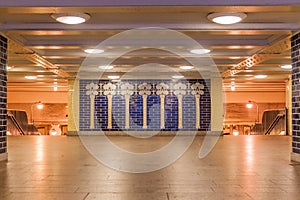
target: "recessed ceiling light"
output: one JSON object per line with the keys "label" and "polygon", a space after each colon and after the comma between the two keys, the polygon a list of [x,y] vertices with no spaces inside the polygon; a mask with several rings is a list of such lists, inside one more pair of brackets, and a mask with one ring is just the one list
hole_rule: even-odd
{"label": "recessed ceiling light", "polygon": [[57,13],[51,15],[51,17],[55,19],[57,21],[61,23],[68,24],[80,24],[86,22],[90,17],[91,16],[85,13],[61,13],[55,14]]}
{"label": "recessed ceiling light", "polygon": [[115,67],[111,65],[106,65],[104,66],[99,66],[100,69],[113,69]]}
{"label": "recessed ceiling light", "polygon": [[84,52],[91,54],[100,54],[104,52],[104,50],[100,49],[85,49]]}
{"label": "recessed ceiling light", "polygon": [[254,75],[249,74],[244,75],[247,77],[252,77]]}
{"label": "recessed ceiling light", "polygon": [[231,91],[235,91],[235,82],[231,82]]}
{"label": "recessed ceiling light", "polygon": [[31,80],[37,79],[37,76],[25,76],[26,79]]}
{"label": "recessed ceiling light", "polygon": [[208,15],[207,18],[215,23],[222,24],[234,24],[239,22],[246,18],[248,16],[244,13],[212,13]]}
{"label": "recessed ceiling light", "polygon": [[190,50],[191,53],[200,55],[209,53],[211,51],[208,49],[203,49],[205,48],[201,49],[194,49]]}
{"label": "recessed ceiling light", "polygon": [[189,69],[193,69],[195,67],[193,66],[180,66],[180,69],[189,70]]}
{"label": "recessed ceiling light", "polygon": [[281,68],[284,69],[291,69],[292,67],[292,65],[282,65]]}
{"label": "recessed ceiling light", "polygon": [[6,70],[9,70],[13,68],[14,67],[8,66],[6,66]]}
{"label": "recessed ceiling light", "polygon": [[267,77],[267,75],[258,75],[254,76],[255,78],[262,79]]}
{"label": "recessed ceiling light", "polygon": [[53,90],[56,91],[58,91],[58,86],[53,86]]}
{"label": "recessed ceiling light", "polygon": [[121,76],[112,75],[107,77],[110,79],[119,79],[120,77]]}
{"label": "recessed ceiling light", "polygon": [[175,75],[171,77],[175,79],[181,79],[185,77],[181,75]]}

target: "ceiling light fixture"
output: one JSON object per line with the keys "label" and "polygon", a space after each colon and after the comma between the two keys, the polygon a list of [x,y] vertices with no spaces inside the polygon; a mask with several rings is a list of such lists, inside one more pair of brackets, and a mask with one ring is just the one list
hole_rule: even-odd
{"label": "ceiling light fixture", "polygon": [[180,66],[180,69],[189,70],[189,69],[193,69],[195,67],[193,66]]}
{"label": "ceiling light fixture", "polygon": [[90,54],[100,54],[104,52],[104,50],[100,49],[85,49],[84,52]]}
{"label": "ceiling light fixture", "polygon": [[235,91],[235,82],[231,82],[231,91]]}
{"label": "ceiling light fixture", "polygon": [[171,77],[175,79],[181,79],[185,77],[181,75],[175,75]]}
{"label": "ceiling light fixture", "polygon": [[6,66],[6,70],[10,70],[14,67],[9,66]]}
{"label": "ceiling light fixture", "polygon": [[222,24],[234,24],[239,22],[246,18],[248,16],[244,13],[212,13],[208,15],[207,18],[215,23]]}
{"label": "ceiling light fixture", "polygon": [[37,76],[25,76],[26,79],[31,80],[37,79]]}
{"label": "ceiling light fixture", "polygon": [[58,86],[56,85],[52,87],[54,88],[53,89],[54,91],[58,91]]}
{"label": "ceiling light fixture", "polygon": [[113,69],[115,67],[111,65],[105,65],[103,66],[99,66],[99,69]]}
{"label": "ceiling light fixture", "polygon": [[85,13],[57,13],[59,14],[54,13],[56,14],[51,14],[51,17],[55,19],[57,21],[61,23],[68,24],[80,24],[86,22],[89,18],[90,20],[90,15]]}
{"label": "ceiling light fixture", "polygon": [[255,75],[257,76],[253,76],[258,79],[263,79],[267,77],[267,75]]}
{"label": "ceiling light fixture", "polygon": [[121,77],[116,75],[112,75],[107,77],[110,79],[119,79]]}
{"label": "ceiling light fixture", "polygon": [[292,65],[282,65],[281,68],[284,69],[292,69]]}
{"label": "ceiling light fixture", "polygon": [[190,50],[191,53],[199,55],[210,53],[210,50],[208,49],[203,48],[201,49],[194,49]]}

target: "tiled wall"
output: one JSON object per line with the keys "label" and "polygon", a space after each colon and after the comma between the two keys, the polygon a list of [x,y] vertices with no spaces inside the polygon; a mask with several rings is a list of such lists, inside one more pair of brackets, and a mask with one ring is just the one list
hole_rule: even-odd
{"label": "tiled wall", "polygon": [[300,47],[300,32],[292,37],[292,67],[293,65],[292,72],[292,125],[293,127],[292,132],[293,136],[292,145],[292,152],[298,154],[300,154],[300,53],[299,55]]}
{"label": "tiled wall", "polygon": [[6,117],[7,108],[6,110],[7,98],[7,78],[6,71],[7,51],[7,39],[4,37],[0,35],[0,49],[1,47],[0,54],[0,158],[2,153],[3,154],[7,152],[6,143]]}
{"label": "tiled wall", "polygon": [[[211,104],[209,89],[210,89],[210,80],[192,80],[178,81],[184,85],[184,89],[180,88],[176,89],[176,83],[169,80],[126,80],[117,83],[105,81],[93,80],[80,80],[80,108],[79,131],[96,131],[100,130],[107,131],[120,131],[124,130],[141,131],[178,131],[179,121],[178,111],[179,107],[178,96],[178,91],[182,92],[182,130],[192,131],[196,130],[201,131],[206,131],[210,130]],[[203,86],[200,97],[200,114],[199,119],[200,123],[200,127],[196,128],[196,100],[195,87],[196,83]],[[165,83],[169,87],[166,91],[164,98],[164,126],[162,129],[161,101],[161,97],[156,86]],[[109,83],[115,85],[114,93],[112,96],[112,110],[109,111],[108,101],[108,97],[105,93],[104,85]],[[144,111],[143,96],[140,91],[144,91],[141,87],[142,84],[146,84],[151,88],[146,89],[146,128],[144,122]],[[124,93],[129,94],[129,126],[126,127],[126,98]],[[91,128],[91,102],[94,101],[94,112],[92,109],[94,120],[94,126]],[[112,114],[112,128],[108,127],[109,112]],[[121,88],[123,84],[131,84],[127,92]],[[91,99],[91,87],[86,87],[93,82],[92,90],[95,91],[93,99]]]}

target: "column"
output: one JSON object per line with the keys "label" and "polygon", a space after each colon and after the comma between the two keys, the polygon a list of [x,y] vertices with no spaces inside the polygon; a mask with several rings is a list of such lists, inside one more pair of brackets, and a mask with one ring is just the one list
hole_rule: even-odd
{"label": "column", "polygon": [[0,86],[1,90],[0,95],[0,105],[1,103],[0,110],[0,122],[1,120],[0,129],[0,161],[7,160],[7,151],[6,134],[7,114],[7,108],[6,110],[7,104],[7,75],[6,71],[7,55],[7,40],[4,36],[0,35],[0,69],[1,73],[0,80]]}
{"label": "column", "polygon": [[178,95],[178,129],[182,129],[183,127],[183,125],[182,120],[183,122],[182,115],[182,95]]}
{"label": "column", "polygon": [[108,103],[108,123],[107,127],[108,129],[112,129],[112,95],[110,94],[107,95]]}
{"label": "column", "polygon": [[125,129],[129,129],[130,127],[130,95],[125,95]]}
{"label": "column", "polygon": [[95,127],[94,119],[95,111],[95,95],[91,95],[90,98],[90,129],[94,129]]}
{"label": "column", "polygon": [[164,106],[165,104],[164,100],[165,102],[165,97],[164,95],[160,95],[160,128],[163,129],[165,128],[165,122],[164,115],[165,115],[164,108],[165,110]]}
{"label": "column", "polygon": [[300,33],[297,33],[292,37],[291,42],[292,70],[292,145],[291,160],[293,161],[300,162],[300,58],[299,54],[300,44]]}
{"label": "column", "polygon": [[73,79],[68,79],[68,130],[67,135],[78,135],[79,125],[79,86],[78,82],[80,81]]}
{"label": "column", "polygon": [[211,131],[214,132],[218,132],[222,131],[223,127],[224,112],[223,105],[223,97],[222,78],[220,77],[211,78],[211,90],[210,94],[211,96]]}
{"label": "column", "polygon": [[200,95],[195,95],[196,105],[196,129],[200,129]]}
{"label": "column", "polygon": [[147,95],[143,95],[142,98],[143,96],[143,129],[147,129]]}

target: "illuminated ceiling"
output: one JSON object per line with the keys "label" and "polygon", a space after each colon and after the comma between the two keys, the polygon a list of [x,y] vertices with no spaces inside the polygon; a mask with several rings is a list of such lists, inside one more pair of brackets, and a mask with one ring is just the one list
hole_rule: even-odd
{"label": "illuminated ceiling", "polygon": [[[292,34],[300,30],[300,5],[290,5],[246,6],[210,5],[188,6],[101,6],[92,6],[88,0],[85,5],[79,1],[73,1],[76,7],[71,7],[66,3],[60,7],[34,6],[34,2],[38,5],[43,3],[39,1],[29,1],[27,7],[21,7],[10,5],[0,7],[0,31],[9,38],[8,65],[14,67],[8,71],[8,81],[10,87],[27,90],[38,88],[45,90],[50,90],[54,82],[59,82],[61,89],[66,90],[67,79],[75,76],[83,62],[89,55],[82,50],[89,48],[94,48],[100,43],[110,37],[127,30],[146,27],[160,27],[178,31],[194,39],[202,46],[211,50],[209,55],[213,60],[219,71],[224,77],[224,85],[228,88],[233,78],[237,86],[237,90],[258,90],[267,89],[269,84],[278,90],[284,90],[285,82],[291,73],[291,69],[281,69],[281,65],[291,64],[290,51],[289,47],[282,48],[278,43],[288,41]],[[103,77],[112,74],[122,76],[141,64],[150,63],[159,63],[177,69],[181,66],[190,64],[179,56],[168,52],[150,48],[133,51],[120,57],[113,62],[114,68],[110,70],[106,70]],[[247,18],[240,23],[231,25],[222,25],[216,24],[207,19],[207,15],[213,12],[243,12],[247,14]],[[51,13],[88,13],[91,17],[85,24],[69,25],[58,23],[51,17]],[[128,42],[107,46],[105,50],[128,48]],[[177,70],[178,73],[182,74],[187,78],[194,78],[194,71]],[[245,61],[251,57],[254,59],[253,66],[240,68]],[[26,80],[24,75],[32,75],[37,76],[36,80]],[[267,75],[266,79],[256,79],[254,75]],[[109,58],[113,56],[104,52],[101,56]],[[186,48],[179,41],[176,48]],[[233,72],[237,67],[242,70]],[[258,56],[264,59],[256,60]],[[191,54],[187,57],[198,56]]]}

